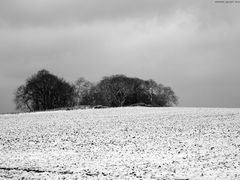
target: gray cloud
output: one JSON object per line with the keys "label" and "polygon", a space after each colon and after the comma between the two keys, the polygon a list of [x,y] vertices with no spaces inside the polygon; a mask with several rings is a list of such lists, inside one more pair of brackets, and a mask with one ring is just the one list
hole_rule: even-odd
{"label": "gray cloud", "polygon": [[152,78],[159,82],[172,87],[180,97],[180,106],[204,106],[239,107],[239,96],[240,85],[238,68],[240,64],[238,60],[239,55],[240,37],[239,39],[240,22],[238,21],[240,4],[227,5],[214,3],[214,1],[203,1],[194,2],[189,0],[183,1],[136,0],[128,1],[97,0],[83,1],[71,0],[33,1],[29,0],[17,1],[2,0],[0,4],[0,60],[1,64],[0,71],[1,87],[0,100],[0,112],[13,111],[14,105],[12,101],[14,89],[24,82],[27,77],[41,69],[45,68],[58,75],[74,82],[78,77],[83,76],[92,81],[98,81],[103,76],[117,73],[140,77],[144,79]]}
{"label": "gray cloud", "polygon": [[186,1],[180,2],[152,0],[151,1],[143,0],[139,1],[135,0],[131,1],[125,0],[120,1],[104,0],[91,0],[87,1],[81,0],[51,0],[53,1],[41,0],[34,1],[28,0],[24,0],[20,1],[14,0],[11,1],[3,0],[0,5],[0,13],[1,19],[3,24],[16,25],[34,25],[55,24],[81,22],[98,21],[99,19],[106,20],[119,18],[120,19],[144,16],[160,15],[173,12],[177,9],[184,7],[187,3],[188,5],[192,2],[188,0]]}
{"label": "gray cloud", "polygon": [[204,0],[195,1],[189,0],[178,1],[172,0],[167,1],[165,0],[130,0],[113,1],[111,0],[91,0],[87,1],[83,0],[53,0],[49,1],[45,0],[38,0],[34,1],[28,0],[20,0],[22,1],[14,0],[2,0],[0,3],[0,24],[7,26],[48,26],[65,25],[73,23],[87,23],[102,20],[120,20],[132,18],[140,18],[138,17],[147,18],[157,16],[160,18],[167,18],[178,11],[184,11],[196,15],[197,18],[201,19],[202,23],[211,24],[221,21],[231,23],[237,18],[236,14],[238,14],[239,4],[231,5],[216,4],[214,1]]}

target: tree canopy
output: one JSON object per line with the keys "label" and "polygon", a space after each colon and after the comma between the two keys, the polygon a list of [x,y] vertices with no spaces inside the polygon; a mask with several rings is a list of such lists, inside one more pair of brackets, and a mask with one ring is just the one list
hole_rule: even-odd
{"label": "tree canopy", "polygon": [[114,75],[112,76],[104,77],[101,81],[94,86],[92,86],[91,90],[86,95],[83,99],[87,99],[90,101],[84,103],[91,105],[102,105],[111,107],[128,106],[133,104],[142,103],[152,106],[172,106],[178,104],[178,98],[170,87],[166,87],[161,84],[157,84],[154,80],[147,80],[147,81],[137,78],[131,78],[124,75]]}
{"label": "tree canopy", "polygon": [[73,105],[74,97],[74,87],[62,79],[50,73],[46,70],[41,70],[36,73],[31,77],[27,79],[25,85],[21,85],[17,90],[15,96],[15,98],[16,108],[23,111],[35,111],[51,109],[59,108],[64,107],[68,107]]}
{"label": "tree canopy", "polygon": [[137,78],[128,77],[124,75],[115,75],[103,77],[102,80],[95,84],[83,78],[79,78],[74,84],[70,84],[61,78],[54,75],[43,69],[38,72],[26,80],[26,83],[18,87],[15,93],[15,98],[16,108],[22,111],[35,111],[69,107],[85,105],[94,106],[99,105],[111,107],[130,106],[136,104],[144,104],[150,106],[173,106],[178,104],[178,98],[170,87],[166,87],[158,83],[151,79],[149,80],[144,80]]}

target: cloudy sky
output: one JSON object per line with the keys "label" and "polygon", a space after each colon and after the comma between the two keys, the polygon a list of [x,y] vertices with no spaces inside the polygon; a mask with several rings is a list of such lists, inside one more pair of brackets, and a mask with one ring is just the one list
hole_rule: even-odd
{"label": "cloudy sky", "polygon": [[16,88],[25,82],[26,78],[44,68],[68,81],[73,82],[80,77],[84,77],[90,81],[97,82],[104,76],[116,74],[123,74],[133,77],[139,77],[145,79],[152,79],[167,86],[171,86],[180,99],[179,106],[210,107],[240,107],[240,20],[240,2],[230,3],[217,3],[212,0],[200,0],[196,1],[190,0],[56,0],[0,0],[0,112],[9,112],[14,111],[13,95]]}

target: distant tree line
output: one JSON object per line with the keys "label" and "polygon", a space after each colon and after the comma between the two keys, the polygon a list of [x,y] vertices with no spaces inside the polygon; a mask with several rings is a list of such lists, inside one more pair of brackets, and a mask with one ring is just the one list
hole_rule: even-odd
{"label": "distant tree line", "polygon": [[16,109],[23,111],[39,111],[52,109],[72,107],[85,105],[94,106],[99,105],[111,107],[129,106],[133,105],[142,104],[150,106],[161,106],[159,107],[178,105],[178,98],[170,87],[166,87],[161,84],[156,83],[154,80],[144,80],[137,78],[133,78],[122,75],[115,75],[101,78],[103,79],[97,83],[93,83],[82,78],[80,78],[73,84],[69,83],[46,70],[41,70],[26,80],[25,84],[18,87],[15,93],[15,97]]}

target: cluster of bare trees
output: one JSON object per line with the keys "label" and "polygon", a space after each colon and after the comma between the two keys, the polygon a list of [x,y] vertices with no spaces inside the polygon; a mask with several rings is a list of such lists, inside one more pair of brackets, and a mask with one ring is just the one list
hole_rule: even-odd
{"label": "cluster of bare trees", "polygon": [[[77,99],[78,105],[102,105],[111,107],[128,106],[133,104],[142,103],[153,106],[170,106],[177,105],[178,101],[178,98],[170,87],[165,87],[161,84],[157,84],[154,80],[147,80],[147,81],[137,78],[131,78],[124,75],[112,75],[114,76],[105,77],[98,83],[94,85],[94,84],[87,81],[83,78],[81,78],[77,81],[75,86],[76,88]],[[78,85],[81,84],[81,86]]]}
{"label": "cluster of bare trees", "polygon": [[26,80],[26,83],[18,88],[15,93],[15,98],[16,108],[22,111],[35,111],[52,109],[85,105],[93,106],[100,105],[112,107],[127,106],[140,103],[152,106],[170,106],[177,105],[178,101],[178,98],[170,87],[166,87],[161,84],[157,84],[154,80],[144,80],[137,78],[131,78],[124,75],[116,75],[105,77],[99,82],[95,84],[84,79],[85,78],[79,78],[73,85],[60,78],[50,73],[46,70],[41,70]]}

